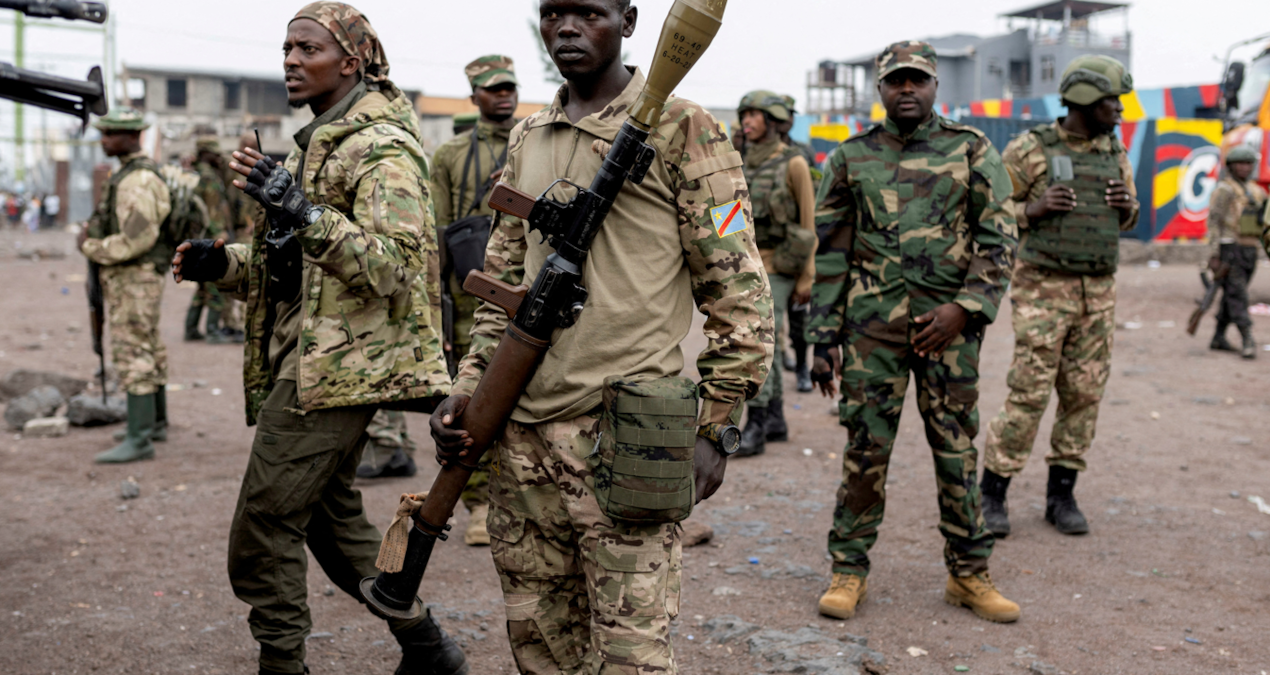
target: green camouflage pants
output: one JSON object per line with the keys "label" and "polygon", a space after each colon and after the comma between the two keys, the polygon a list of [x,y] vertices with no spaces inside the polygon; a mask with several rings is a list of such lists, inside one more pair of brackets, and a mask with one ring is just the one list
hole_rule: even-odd
{"label": "green camouflage pants", "polygon": [[219,311],[225,310],[227,303],[226,297],[211,283],[204,282],[198,284],[198,288],[191,298],[191,307],[205,307],[210,310]]}
{"label": "green camouflage pants", "polygon": [[843,457],[843,480],[838,491],[833,527],[828,538],[834,572],[867,576],[869,568],[868,552],[875,542],[884,513],[887,470],[897,432],[911,372],[916,379],[917,402],[934,459],[940,517],[939,528],[945,539],[944,558],[950,573],[963,577],[985,571],[995,539],[983,522],[976,470],[977,452],[972,442],[978,431],[978,358],[983,329],[969,326],[938,359],[918,357],[910,345],[918,329],[910,328],[910,344],[885,342],[854,331],[847,340],[844,357],[840,419],[850,435]]}
{"label": "green camouflage pants", "polygon": [[492,450],[489,528],[492,553],[504,593],[510,645],[522,675],[648,675],[677,673],[670,638],[670,621],[678,615],[682,560],[678,525],[629,525],[616,523],[601,512],[595,494],[592,473],[599,422],[598,414],[531,426],[509,421],[503,437]]}
{"label": "green camouflage pants", "polygon": [[[235,596],[252,606],[248,616],[250,631],[261,647],[260,666],[284,673],[302,673],[306,639],[313,625],[308,606],[306,545],[333,584],[360,602],[359,581],[377,574],[375,563],[383,536],[367,519],[359,490],[351,488],[366,436],[364,431],[376,409],[371,405],[311,411],[302,416],[288,411],[299,407],[294,381],[279,380],[263,405],[231,527],[227,568]],[[394,633],[412,627],[421,620],[387,622]]]}
{"label": "green camouflage pants", "polygon": [[777,340],[776,354],[766,379],[758,395],[749,401],[748,406],[756,408],[766,408],[770,402],[783,397],[784,352],[780,346],[781,342],[780,336],[789,307],[789,301],[796,284],[796,279],[772,272],[768,277],[771,290]]}
{"label": "green camouflage pants", "polygon": [[168,383],[167,352],[161,338],[159,329],[161,300],[166,280],[149,264],[141,264],[101,267],[101,281],[105,308],[108,316],[111,356],[122,390],[131,395],[150,395]]}
{"label": "green camouflage pants", "polygon": [[1109,375],[1114,329],[1115,281],[1112,275],[1095,277],[1050,273],[1026,264],[1018,264],[1011,286],[1015,343],[1013,362],[1006,381],[1011,390],[1001,411],[989,425],[985,445],[985,467],[998,475],[1010,477],[1021,473],[1030,455],[1039,426],[1050,399],[1051,391],[1057,390],[1059,400],[1047,464],[1078,470],[1087,468],[1084,456],[1093,442],[1099,407]]}
{"label": "green camouflage pants", "polygon": [[[407,455],[414,458],[417,447],[414,441],[409,435],[405,414],[401,411],[380,410],[375,415],[367,428],[368,439],[362,458],[362,465],[379,466],[388,461],[397,449],[401,449]],[[478,463],[478,470],[473,472],[468,481],[462,494],[462,501],[470,512],[476,505],[488,503],[489,468],[492,453],[487,452]]]}

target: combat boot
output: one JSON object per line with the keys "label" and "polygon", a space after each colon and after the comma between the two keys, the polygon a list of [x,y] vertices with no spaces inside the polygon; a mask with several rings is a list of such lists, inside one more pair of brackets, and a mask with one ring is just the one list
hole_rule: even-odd
{"label": "combat boot", "polygon": [[203,307],[195,305],[190,307],[186,313],[184,341],[199,341],[205,339],[205,335],[198,330],[198,325],[201,318]]}
{"label": "combat boot", "polygon": [[432,616],[428,609],[421,622],[412,628],[394,634],[402,649],[402,660],[393,675],[465,675],[470,671],[464,653],[440,626]]}
{"label": "combat boot", "polygon": [[95,459],[96,463],[123,463],[154,458],[156,452],[150,440],[155,424],[155,394],[139,395],[127,394],[127,430],[122,443],[107,451],[97,455]]}
{"label": "combat boot", "polygon": [[1085,517],[1078,507],[1072,491],[1078,475],[1076,470],[1051,464],[1049,471],[1045,517],[1046,521],[1054,525],[1059,532],[1066,534],[1088,534],[1089,527]]}
{"label": "combat boot", "polygon": [[849,619],[853,617],[859,604],[864,601],[867,595],[867,579],[857,575],[842,573],[834,573],[829,590],[819,599],[819,612],[824,615],[842,619]]}
{"label": "combat boot", "polygon": [[1210,345],[1210,350],[1235,352],[1236,350],[1227,340],[1226,335],[1228,324],[1219,322],[1217,326],[1216,331]]}
{"label": "combat boot", "polygon": [[[153,432],[150,437],[151,442],[165,442],[167,439],[168,425],[166,399],[166,387],[161,385],[155,394],[155,422]],[[115,441],[119,442],[125,439],[127,432],[126,428],[115,431],[112,436]]]}
{"label": "combat boot", "polygon": [[747,421],[742,433],[742,437],[738,450],[733,457],[746,457],[759,455],[765,452],[766,425],[767,409],[754,406],[748,406]]}
{"label": "combat boot", "polygon": [[418,470],[413,459],[400,448],[395,448],[387,461],[379,465],[363,464],[358,467],[356,474],[357,478],[366,478],[413,477]]}
{"label": "combat boot", "polygon": [[487,521],[489,509],[488,504],[477,504],[471,508],[469,522],[464,535],[464,543],[469,546],[489,546],[491,542],[487,527]]}
{"label": "combat boot", "polygon": [[210,344],[227,344],[233,341],[221,330],[221,311],[208,308],[206,323],[206,342]]}
{"label": "combat boot", "polygon": [[785,370],[790,371],[794,370],[796,367],[796,360],[787,353],[783,353],[783,362],[782,364]]}
{"label": "combat boot", "polygon": [[795,371],[797,391],[801,393],[808,393],[813,391],[814,386],[807,363],[804,362],[796,367]]}
{"label": "combat boot", "polygon": [[769,402],[764,427],[765,440],[771,442],[788,442],[788,427],[784,417],[783,400],[777,397]]}
{"label": "combat boot", "polygon": [[1239,328],[1242,339],[1242,348],[1241,355],[1243,359],[1252,360],[1256,359],[1257,346],[1251,332],[1251,326],[1242,326]]}
{"label": "combat boot", "polygon": [[1008,518],[1008,509],[1006,499],[1006,495],[1011,478],[1001,476],[989,470],[985,469],[980,485],[982,495],[981,504],[986,526],[996,537],[1004,537],[1010,534],[1011,528]]}
{"label": "combat boot", "polygon": [[950,574],[946,585],[945,600],[948,604],[969,608],[978,616],[987,620],[1000,623],[1010,623],[1018,620],[1021,614],[1019,605],[1005,598],[995,587],[988,573],[984,572],[967,577],[957,577]]}

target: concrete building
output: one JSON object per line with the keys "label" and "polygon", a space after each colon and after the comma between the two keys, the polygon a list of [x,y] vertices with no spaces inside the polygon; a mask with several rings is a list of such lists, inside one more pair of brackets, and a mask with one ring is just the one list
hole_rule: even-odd
{"label": "concrete building", "polygon": [[[1130,59],[1131,37],[1127,23],[1128,4],[1075,0],[1060,0],[1003,14],[1009,32],[989,37],[961,34],[921,38],[935,46],[939,60],[939,90],[937,102],[953,109],[966,108],[972,100],[1037,98],[1058,92],[1062,71],[1072,59],[1085,54],[1102,54],[1116,58],[1132,68]],[[814,105],[821,89],[830,86],[839,89],[848,82],[854,91],[843,110],[807,110],[812,113],[869,115],[877,99],[874,58],[886,45],[878,45],[873,52],[841,61],[822,63],[809,78],[808,99]]]}

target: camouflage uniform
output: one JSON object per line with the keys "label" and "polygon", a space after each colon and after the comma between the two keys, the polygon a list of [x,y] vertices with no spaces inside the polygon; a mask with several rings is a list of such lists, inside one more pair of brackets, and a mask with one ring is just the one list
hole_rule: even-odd
{"label": "camouflage uniform", "polygon": [[[1046,463],[1078,470],[1086,469],[1084,457],[1093,441],[1099,406],[1108,377],[1114,332],[1115,279],[1113,274],[1084,274],[1050,268],[1021,258],[1016,262],[1010,291],[1015,335],[1014,359],[1006,381],[1011,389],[1002,409],[989,426],[985,444],[985,468],[1000,476],[1012,477],[1024,469],[1052,390],[1056,389],[1060,400]],[[1015,215],[1026,244],[1028,229],[1027,204],[1038,201],[1051,183],[1046,152],[1039,134],[1023,133],[1009,143],[1002,156],[1012,181]],[[1066,155],[1093,153],[1112,158],[1119,166],[1119,177],[1135,195],[1132,169],[1125,149],[1113,132],[1090,139],[1072,134],[1061,126],[1062,120],[1041,127],[1056,134]],[[1126,232],[1137,225],[1137,207],[1110,225]]]}
{"label": "camouflage uniform", "polygon": [[[1217,335],[1224,338],[1228,325],[1233,324],[1242,332],[1250,330],[1252,323],[1248,310],[1249,302],[1248,287],[1256,270],[1258,237],[1254,232],[1261,230],[1260,216],[1266,202],[1266,191],[1251,180],[1241,182],[1228,174],[1218,184],[1212,195],[1207,223],[1209,239],[1213,248],[1212,255],[1230,267],[1228,274],[1217,282],[1223,287],[1222,300],[1217,313]],[[1241,228],[1241,220],[1249,220],[1249,229]]]}
{"label": "camouflage uniform", "polygon": [[[934,115],[905,137],[890,119],[844,142],[827,159],[818,197],[817,224],[824,250],[817,258],[818,277],[813,293],[807,338],[813,343],[835,345],[845,340],[840,419],[849,432],[829,547],[835,573],[868,576],[868,551],[876,540],[884,509],[886,473],[911,372],[917,377],[918,406],[934,456],[946,563],[952,575],[963,578],[985,571],[994,540],[982,521],[976,475],[977,452],[972,442],[978,430],[978,354],[985,327],[993,321],[1010,274],[1018,233],[1009,205],[1009,180],[997,151],[980,131]],[[923,327],[912,319],[947,303],[959,304],[970,316],[962,334],[939,356],[918,357],[911,344]],[[903,67],[934,73],[935,51],[923,43],[894,44],[879,57],[879,78]]]}
{"label": "camouflage uniform", "polygon": [[[381,534],[367,519],[358,492],[350,488],[376,406],[447,395],[450,382],[440,346],[437,253],[428,186],[428,170],[412,102],[387,79],[388,65],[374,31],[358,11],[342,3],[318,2],[301,9],[294,19],[309,18],[328,28],[345,51],[362,57],[365,77],[346,97],[296,134],[297,146],[284,162],[311,202],[323,210],[318,221],[293,231],[303,251],[301,278],[296,297],[283,297],[271,288],[266,263],[265,227],[256,228],[252,243],[227,245],[229,268],[219,287],[247,301],[244,377],[248,424],[259,423],[230,531],[229,572],[235,595],[252,606],[248,619],[254,638],[261,644],[260,666],[273,672],[300,673],[311,622],[307,605],[305,544],[335,584],[361,602],[357,586],[362,578],[373,575]],[[431,618],[388,622],[409,655],[406,637]]]}
{"label": "camouflage uniform", "polygon": [[[197,193],[207,207],[208,225],[201,237],[213,239],[227,235],[231,226],[231,203],[222,172],[207,162],[200,161],[195,163],[194,170],[199,176]],[[187,338],[197,331],[197,326],[204,307],[208,310],[207,332],[209,336],[220,329],[220,318],[226,307],[226,301],[214,284],[200,283],[192,299],[187,318]],[[196,145],[196,152],[211,152],[219,154],[219,144],[213,139],[200,139]],[[190,331],[191,319],[194,332]]]}
{"label": "camouflage uniform", "polygon": [[[521,673],[674,673],[669,623],[677,614],[680,571],[679,528],[670,524],[640,528],[602,516],[595,493],[593,467],[602,381],[607,376],[636,374],[649,379],[677,375],[684,366],[679,344],[690,329],[694,306],[707,315],[704,331],[710,343],[698,358],[703,423],[736,423],[742,402],[755,395],[771,364],[773,337],[771,299],[750,228],[720,238],[709,211],[715,206],[741,207],[746,224],[752,221],[739,157],[716,122],[701,106],[672,97],[650,139],[659,157],[640,186],[626,185],[595,240],[583,272],[591,296],[576,325],[559,333],[494,449],[489,524],[494,559],[503,587],[512,649]],[[645,82],[637,70],[625,90],[603,110],[571,124],[563,110],[567,88],[562,88],[551,106],[518,124],[511,134],[509,161],[502,180],[523,191],[537,195],[556,177],[588,184]],[[521,221],[504,217],[491,235],[484,271],[512,284],[533,280],[551,248],[527,234]],[[454,393],[472,394],[509,321],[500,309],[484,304],[477,312],[471,351],[461,364]]]}

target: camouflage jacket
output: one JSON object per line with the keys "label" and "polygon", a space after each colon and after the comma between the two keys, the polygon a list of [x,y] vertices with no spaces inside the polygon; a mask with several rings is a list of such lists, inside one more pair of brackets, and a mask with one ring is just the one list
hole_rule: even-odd
{"label": "camouflage jacket", "polygon": [[825,176],[818,195],[817,226],[821,240],[807,339],[813,343],[838,344],[847,329],[892,342],[907,343],[911,320],[945,303],[955,303],[968,310],[972,321],[985,324],[993,321],[1010,277],[1018,236],[1010,201],[1010,181],[997,151],[979,130],[935,116],[904,138],[890,119],[840,144],[825,162]]}
{"label": "camouflage jacket", "polygon": [[[503,157],[507,147],[511,126],[500,127],[481,120],[474,129],[458,135],[440,146],[432,156],[432,175],[433,199],[437,225],[443,228],[456,220],[466,217],[479,189],[487,180],[499,158]],[[478,152],[481,176],[476,174],[476,158],[468,168],[466,189],[461,192],[464,177],[463,172],[471,145],[472,133],[478,134]],[[488,207],[485,198],[472,214],[493,215],[493,210]]]}
{"label": "camouflage jacket", "polygon": [[[697,358],[702,404],[699,419],[704,423],[738,422],[742,402],[756,395],[767,375],[773,353],[774,335],[771,294],[753,236],[752,216],[739,155],[720,126],[701,106],[672,96],[648,142],[657,149],[657,158],[641,185],[626,184],[594,241],[582,274],[590,296],[576,326],[556,332],[552,346],[520,401],[512,419],[526,423],[571,419],[600,405],[603,380],[610,375],[649,379],[680,374],[685,361],[680,344],[691,328],[694,307],[705,315],[704,332],[709,343]],[[603,110],[571,123],[563,109],[568,87],[562,87],[552,105],[521,122],[512,130],[508,163],[502,181],[536,196],[558,177],[589,185],[643,86],[645,77],[637,70],[625,90]],[[484,271],[508,283],[531,282],[552,250],[518,220],[504,217],[490,236]],[[471,349],[461,365],[454,393],[473,393],[509,321],[504,313],[488,303],[477,310]],[[751,226],[720,237],[711,210],[732,213]]]}
{"label": "camouflage jacket", "polygon": [[[314,130],[306,154],[295,148],[285,162],[314,204],[325,207],[318,222],[295,232],[303,248],[302,314],[297,385],[300,406],[304,411],[342,406],[390,403],[447,394],[450,384],[440,341],[440,314],[436,240],[428,186],[428,165],[420,144],[418,123],[411,102],[394,88],[387,95],[374,91],[357,103],[345,118]],[[229,245],[230,270],[218,286],[246,300],[247,312],[244,375],[248,421],[251,425],[274,383],[267,352],[270,332],[264,237],[266,227],[257,227],[251,245]]]}
{"label": "camouflage jacket", "polygon": [[159,240],[162,226],[171,211],[171,201],[169,191],[163,180],[155,170],[137,169],[125,173],[114,190],[109,189],[130,163],[149,161],[145,153],[139,152],[120,158],[120,168],[103,189],[100,202],[87,223],[88,237],[81,249],[85,256],[98,264],[107,266],[133,263],[151,251]]}
{"label": "camouflage jacket", "polygon": [[1209,240],[1214,249],[1214,255],[1220,243],[1236,243],[1253,246],[1257,244],[1256,237],[1240,237],[1240,220],[1246,209],[1254,209],[1260,212],[1267,199],[1266,191],[1261,186],[1250,180],[1242,183],[1228,174],[1218,184],[1211,197],[1207,222]]}
{"label": "camouflage jacket", "polygon": [[215,238],[227,233],[231,225],[231,205],[225,181],[221,172],[210,164],[203,162],[195,163],[194,169],[199,177],[197,192],[207,209],[208,219],[207,227],[201,238]]}

